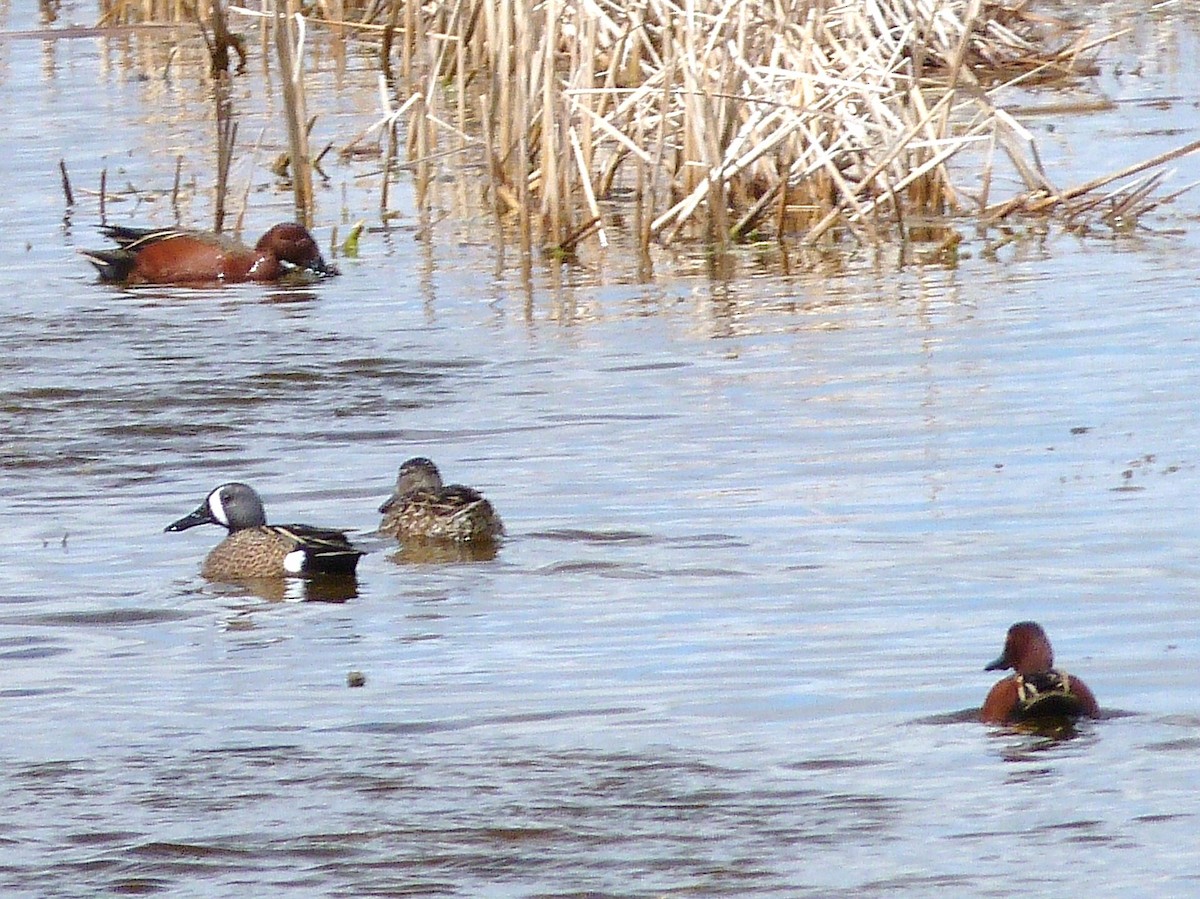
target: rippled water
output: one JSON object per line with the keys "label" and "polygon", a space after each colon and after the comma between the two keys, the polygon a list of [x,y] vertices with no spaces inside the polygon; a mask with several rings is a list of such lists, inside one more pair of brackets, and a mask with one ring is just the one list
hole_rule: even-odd
{"label": "rippled water", "polygon": [[[0,37],[8,222],[0,329],[0,518],[8,560],[0,570],[0,791],[0,891],[9,896],[179,895],[713,896],[1188,895],[1200,880],[1194,849],[1200,789],[1196,575],[1200,343],[1193,197],[1154,220],[1157,232],[1122,238],[1028,237],[997,248],[970,233],[958,268],[864,264],[836,276],[783,276],[748,253],[721,279],[681,257],[642,282],[614,256],[523,278],[510,253],[500,260],[486,222],[445,219],[422,241],[407,193],[393,230],[371,232],[341,278],[306,289],[121,290],[98,286],[76,247],[98,245],[89,181],[170,190],[178,150],[198,187],[182,214],[206,222],[203,85],[140,75],[149,39]],[[198,563],[220,536],[213,528],[162,534],[218,483],[235,478],[257,486],[273,519],[355,528],[367,548],[354,594],[306,604],[302,585],[257,592],[202,582]],[[437,458],[448,478],[480,487],[501,510],[510,535],[492,561],[416,560],[369,536],[400,461],[419,452]],[[1031,616],[1048,627],[1063,667],[1086,678],[1112,715],[1063,741],[987,728],[972,720],[1008,624]],[[1047,161],[1086,178],[1113,167],[1117,133],[1123,165],[1182,142],[1197,128],[1195,79],[1172,71],[1167,53],[1144,76],[1106,81],[1117,108],[1047,128]],[[346,141],[376,116],[370,62],[319,54],[318,79],[328,91],[323,140]],[[368,162],[336,163],[318,215],[321,240],[378,207]],[[248,232],[287,216],[289,197],[262,167],[244,164],[234,177],[251,182]],[[109,220],[170,224],[169,203],[142,197],[108,205]],[[269,125],[246,80],[243,137]],[[65,159],[81,197],[64,216],[57,160]],[[36,29],[34,13],[0,6],[6,32]],[[68,3],[62,22],[90,23],[94,10]],[[1136,42],[1113,49],[1113,58],[1154,54]],[[1183,159],[1178,183],[1194,179],[1197,162]],[[1165,103],[1177,133],[1154,126]]]}

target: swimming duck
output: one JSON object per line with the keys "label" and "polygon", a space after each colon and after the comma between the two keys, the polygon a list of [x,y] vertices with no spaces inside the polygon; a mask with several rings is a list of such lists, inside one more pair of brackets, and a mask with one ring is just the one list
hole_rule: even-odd
{"label": "swimming duck", "polygon": [[475,489],[461,485],[444,485],[439,471],[432,461],[423,457],[415,457],[404,462],[400,468],[393,494],[379,508],[384,517],[377,532],[404,540],[409,539],[464,542],[493,540],[503,534],[503,525],[492,504]]}
{"label": "swimming duck", "polygon": [[180,228],[147,229],[122,226],[102,226],[100,232],[117,243],[117,249],[80,251],[98,270],[101,281],[131,285],[144,284],[196,285],[253,281],[276,281],[292,272],[303,271],[315,275],[335,275],[338,270],[325,262],[312,235],[301,225],[285,221],[270,228],[252,248],[226,235]]}
{"label": "swimming duck", "polygon": [[981,709],[981,719],[988,723],[1012,723],[1041,718],[1061,718],[1098,717],[1100,710],[1092,691],[1080,679],[1053,667],[1053,651],[1045,631],[1034,621],[1022,621],[1009,627],[1002,654],[984,668],[989,671],[1012,668],[1016,672],[993,685]]}
{"label": "swimming duck", "polygon": [[242,483],[227,483],[213,490],[195,511],[167,526],[166,532],[179,532],[206,523],[218,524],[228,529],[228,535],[206,557],[201,570],[203,576],[212,580],[317,575],[321,574],[353,575],[359,558],[364,554],[350,543],[342,530],[310,527],[306,525],[267,525],[262,500],[251,487]]}

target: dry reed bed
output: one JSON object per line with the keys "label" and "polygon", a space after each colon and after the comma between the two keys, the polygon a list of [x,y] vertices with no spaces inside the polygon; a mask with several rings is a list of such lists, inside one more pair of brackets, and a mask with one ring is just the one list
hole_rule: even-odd
{"label": "dry reed bed", "polygon": [[[850,234],[867,243],[913,234],[914,226],[950,214],[970,213],[991,219],[1059,211],[1077,223],[1128,222],[1154,206],[1161,171],[1100,196],[1108,182],[1162,164],[1164,157],[1065,192],[1055,189],[1041,166],[1032,136],[994,101],[998,91],[1015,84],[1075,79],[1094,70],[1089,52],[1099,43],[1012,0],[595,0],[440,0],[432,3],[323,1],[309,11],[341,34],[383,35],[381,65],[391,87],[380,91],[387,114],[377,125],[394,139],[396,125],[406,116],[409,160],[422,202],[439,166],[465,153],[483,162],[491,202],[502,218],[515,220],[527,244],[569,251],[592,233],[603,246],[614,209],[632,213],[641,246],[696,238],[717,243],[763,234],[820,242]],[[972,150],[970,165],[949,162]]]}

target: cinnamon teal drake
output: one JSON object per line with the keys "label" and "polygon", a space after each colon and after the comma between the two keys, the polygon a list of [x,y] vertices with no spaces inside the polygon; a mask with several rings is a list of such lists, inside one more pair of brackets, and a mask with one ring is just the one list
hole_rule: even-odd
{"label": "cinnamon teal drake", "polygon": [[455,484],[445,486],[436,465],[426,457],[416,457],[405,461],[400,468],[393,494],[379,507],[383,517],[378,533],[404,540],[420,540],[466,542],[491,541],[503,534],[502,522],[491,503],[473,488]]}
{"label": "cinnamon teal drake", "polygon": [[176,533],[208,522],[226,527],[229,533],[206,557],[201,570],[203,577],[214,580],[322,575],[353,575],[359,559],[364,553],[351,544],[343,531],[299,525],[267,525],[262,500],[250,486],[240,483],[228,483],[215,488],[194,512],[170,524],[165,530]]}
{"label": "cinnamon teal drake", "polygon": [[986,698],[981,711],[982,721],[989,723],[1013,723],[1046,718],[1060,718],[1099,717],[1100,710],[1092,691],[1080,679],[1053,667],[1053,651],[1045,631],[1034,621],[1023,621],[1009,627],[1002,655],[985,667],[987,671],[1012,668],[1016,672],[994,685]]}
{"label": "cinnamon teal drake", "polygon": [[201,285],[208,284],[275,281],[295,271],[318,276],[338,274],[337,269],[326,264],[312,235],[298,223],[280,223],[268,230],[252,248],[230,237],[202,231],[174,228],[148,229],[119,226],[101,226],[101,232],[119,245],[115,249],[79,251],[98,269],[101,281],[128,285],[151,284]]}

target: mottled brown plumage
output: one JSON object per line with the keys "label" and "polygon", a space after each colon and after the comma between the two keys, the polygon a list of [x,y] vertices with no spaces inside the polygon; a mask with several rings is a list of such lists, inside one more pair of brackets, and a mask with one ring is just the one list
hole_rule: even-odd
{"label": "mottled brown plumage", "polygon": [[215,488],[195,511],[168,526],[167,531],[176,532],[207,523],[220,524],[230,532],[206,557],[201,570],[202,576],[214,580],[228,580],[325,574],[352,575],[363,552],[353,547],[343,531],[299,525],[267,525],[261,501],[255,491],[246,484],[232,483]]}
{"label": "mottled brown plumage", "polygon": [[402,540],[427,540],[460,542],[493,541],[503,534],[503,525],[492,504],[475,489],[461,485],[443,485],[439,470],[428,458],[418,457],[407,460],[401,465],[393,495],[379,507],[383,517],[378,532]]}

